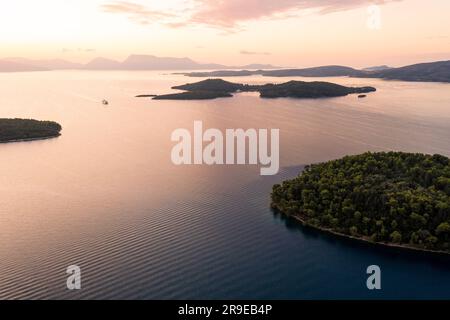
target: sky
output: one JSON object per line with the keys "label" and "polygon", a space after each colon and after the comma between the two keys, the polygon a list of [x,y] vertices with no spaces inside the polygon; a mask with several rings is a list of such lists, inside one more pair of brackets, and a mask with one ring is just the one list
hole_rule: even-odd
{"label": "sky", "polygon": [[387,0],[383,1],[351,0],[129,0],[123,1],[103,0],[0,0],[0,57],[23,57],[35,59],[64,59],[76,62],[85,62],[100,56],[123,61],[129,54],[150,54],[158,56],[189,57],[199,62],[238,65],[250,63],[267,63],[287,67],[300,67],[330,64],[341,64],[357,67],[380,65],[400,66],[423,61],[450,60],[450,0]]}

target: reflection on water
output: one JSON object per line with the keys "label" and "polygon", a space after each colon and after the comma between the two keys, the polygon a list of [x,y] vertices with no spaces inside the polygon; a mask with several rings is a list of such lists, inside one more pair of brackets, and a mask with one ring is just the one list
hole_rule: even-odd
{"label": "reflection on water", "polygon": [[[362,100],[353,95],[340,98],[311,100],[279,99],[274,100],[260,99],[256,94],[237,94],[234,98],[205,101],[155,101],[133,98],[138,94],[168,93],[171,86],[199,80],[153,72],[64,72],[0,74],[0,117],[19,117],[55,120],[63,125],[62,136],[56,139],[0,145],[0,298],[361,298],[450,298],[450,271],[447,262],[419,255],[391,251],[348,242],[299,228],[273,215],[269,208],[271,185],[299,173],[302,165],[366,151],[397,150],[443,154],[450,156],[450,91],[447,84],[411,83],[370,79],[332,78],[326,80],[349,85],[373,85],[379,90]],[[274,177],[260,177],[258,166],[174,166],[170,159],[170,133],[176,128],[191,128],[194,120],[202,120],[205,126],[224,130],[228,128],[280,128],[280,165],[284,168]],[[365,268],[376,263],[382,268],[383,291],[374,293],[365,288]],[[82,291],[76,292],[65,291],[66,267],[77,263],[82,269]],[[248,83],[282,82],[289,79],[246,77],[229,80]],[[106,98],[110,105],[101,105]]]}

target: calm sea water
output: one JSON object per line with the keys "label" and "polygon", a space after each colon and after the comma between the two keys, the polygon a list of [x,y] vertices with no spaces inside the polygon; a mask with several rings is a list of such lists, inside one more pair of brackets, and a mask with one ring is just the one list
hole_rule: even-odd
{"label": "calm sea water", "polygon": [[[0,298],[40,299],[47,298],[203,299],[242,298],[261,299],[434,298],[450,298],[450,259],[383,249],[337,239],[304,229],[273,214],[269,208],[269,194],[273,184],[297,175],[304,165],[368,151],[397,150],[450,155],[450,84],[412,83],[371,79],[329,78],[324,80],[350,85],[373,85],[379,90],[363,100],[353,96],[332,99],[306,100],[285,99],[265,100],[254,94],[238,94],[235,98],[206,101],[154,101],[134,98],[135,94],[168,93],[171,86],[199,80],[155,72],[64,72],[0,74],[0,117],[17,117],[55,120],[63,125],[62,136],[56,139],[0,145]],[[174,166],[170,159],[172,144],[170,134],[176,128],[192,128],[194,120],[202,120],[205,127],[226,128],[280,128],[282,170],[277,176],[261,177],[257,166]],[[82,268],[82,291],[66,291],[66,266],[77,264]],[[366,289],[366,267],[373,264],[380,265],[382,272],[382,291],[373,292]],[[289,79],[246,77],[229,80],[250,83],[282,82]],[[105,98],[111,102],[107,108],[100,103]]]}

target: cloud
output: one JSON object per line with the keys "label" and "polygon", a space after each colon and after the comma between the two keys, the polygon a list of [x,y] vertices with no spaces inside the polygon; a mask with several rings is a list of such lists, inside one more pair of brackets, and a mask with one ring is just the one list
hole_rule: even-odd
{"label": "cloud", "polygon": [[85,53],[95,52],[96,50],[97,49],[89,48],[79,48],[75,49],[67,48],[62,48],[62,53],[77,52],[87,52]]}
{"label": "cloud", "polygon": [[264,19],[270,19],[282,17],[295,17],[301,12],[308,11],[312,11],[319,14],[326,14],[376,4],[380,5],[391,2],[402,1],[404,0],[283,0],[184,0],[185,6],[181,6],[177,7],[173,10],[152,10],[148,7],[144,5],[129,1],[118,1],[108,2],[102,5],[102,10],[109,13],[124,14],[128,16],[131,20],[137,23],[146,24],[156,22],[161,23],[169,27],[174,28],[196,25],[205,25],[228,31],[239,30],[239,25],[248,21]]}
{"label": "cloud", "polygon": [[101,5],[101,10],[107,13],[120,14],[127,15],[129,19],[136,23],[145,25],[163,20],[167,18],[171,18],[175,16],[173,13],[166,12],[155,10],[151,10],[146,6],[137,3],[126,1],[113,1]]}
{"label": "cloud", "polygon": [[242,50],[241,49],[240,54],[247,55],[269,55],[272,53],[266,52],[260,52],[250,51]]}
{"label": "cloud", "polygon": [[193,22],[216,26],[229,27],[231,28],[242,22],[274,17],[274,16],[287,14],[291,16],[293,13],[306,10],[313,10],[320,14],[325,14],[333,12],[342,11],[373,4],[382,4],[395,1],[402,1],[400,0],[380,0],[376,1],[364,0],[278,0],[229,0],[225,1],[221,0],[195,0],[198,6],[199,10],[192,15],[191,20]]}

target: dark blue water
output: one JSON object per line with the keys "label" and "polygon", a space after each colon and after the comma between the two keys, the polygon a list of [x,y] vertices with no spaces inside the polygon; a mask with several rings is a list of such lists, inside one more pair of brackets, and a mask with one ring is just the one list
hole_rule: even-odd
{"label": "dark blue water", "polygon": [[[294,167],[284,170],[276,177],[258,177],[251,183],[234,190],[224,185],[232,177],[227,170],[207,169],[206,174],[214,174],[223,184],[208,183],[208,188],[198,191],[201,196],[191,200],[173,203],[148,218],[144,215],[126,228],[117,228],[116,233],[107,235],[98,245],[101,251],[90,247],[86,257],[86,245],[80,254],[75,253],[66,261],[78,261],[83,269],[83,291],[71,294],[62,287],[49,287],[48,297],[82,298],[167,299],[416,299],[450,299],[450,259],[392,249],[381,248],[334,237],[301,227],[295,222],[274,214],[269,208],[271,186],[282,179],[295,176],[302,168]],[[382,274],[382,291],[369,291],[366,286],[366,267],[374,264],[380,266]]]}
{"label": "dark blue water", "polygon": [[[37,74],[15,80],[5,79],[1,84],[9,90],[2,94],[7,116],[31,117],[56,120],[64,125],[63,135],[58,139],[0,146],[0,298],[15,299],[274,299],[450,299],[450,259],[378,247],[337,238],[305,228],[270,211],[270,192],[273,184],[298,175],[303,165],[367,151],[396,150],[450,155],[450,94],[447,85],[396,82],[373,79],[341,79],[342,84],[373,85],[379,90],[366,99],[352,97],[318,100],[277,99],[267,100],[251,95],[239,95],[231,99],[186,102],[136,100],[133,95],[149,92],[164,92],[172,85],[187,82],[181,75],[176,82],[147,73],[48,73],[47,84]],[[277,176],[260,177],[258,167],[175,166],[170,162],[171,132],[178,128],[191,128],[194,120],[202,120],[209,128],[280,128],[281,170]],[[66,289],[66,268],[73,264],[80,266],[82,273],[82,290],[73,292]],[[382,291],[369,291],[366,287],[368,265],[380,265]],[[104,98],[106,92],[112,105],[107,109],[95,102]],[[24,94],[17,97],[18,82]]]}

